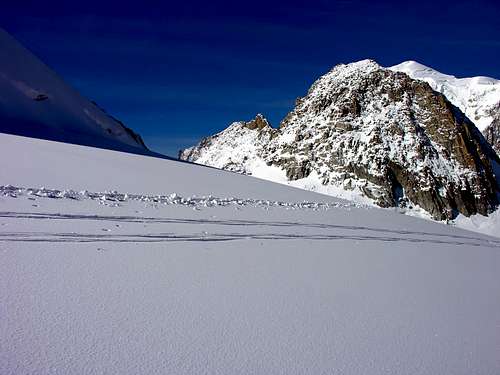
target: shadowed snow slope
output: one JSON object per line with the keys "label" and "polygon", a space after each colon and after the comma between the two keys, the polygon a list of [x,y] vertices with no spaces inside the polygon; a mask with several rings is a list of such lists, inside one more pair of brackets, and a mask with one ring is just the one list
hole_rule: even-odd
{"label": "shadowed snow slope", "polygon": [[140,136],[135,133],[120,122],[107,114],[94,103],[84,98],[74,89],[68,85],[55,73],[5,31],[0,28],[0,128],[1,132],[87,145],[133,152],[146,153],[147,149]]}
{"label": "shadowed snow slope", "polygon": [[500,373],[500,299],[500,240],[376,208],[367,209],[330,197],[221,170],[167,160],[9,135],[0,134],[0,372],[4,374],[313,374],[491,374]]}

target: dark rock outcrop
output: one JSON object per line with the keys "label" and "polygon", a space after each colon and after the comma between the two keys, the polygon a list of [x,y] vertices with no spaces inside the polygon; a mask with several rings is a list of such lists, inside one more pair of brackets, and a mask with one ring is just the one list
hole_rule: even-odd
{"label": "dark rock outcrop", "polygon": [[491,114],[493,119],[492,123],[485,129],[484,133],[487,140],[492,146],[497,153],[500,154],[500,104],[499,102],[493,110]]}

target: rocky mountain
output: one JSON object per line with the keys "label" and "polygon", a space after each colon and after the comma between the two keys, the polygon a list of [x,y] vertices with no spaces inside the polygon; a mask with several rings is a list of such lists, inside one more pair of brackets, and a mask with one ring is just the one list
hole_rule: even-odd
{"label": "rocky mountain", "polygon": [[495,120],[500,116],[500,81],[489,77],[480,76],[467,78],[457,78],[454,76],[441,73],[431,68],[414,61],[407,61],[389,68],[394,71],[404,72],[412,78],[425,81],[435,90],[445,95],[450,102],[462,110],[474,123],[483,133],[487,137],[498,153],[500,152],[498,145],[500,141],[498,137],[498,124],[496,130],[490,128]]}
{"label": "rocky mountain", "polygon": [[483,132],[485,136],[488,141],[493,147],[500,155],[500,102],[494,107],[493,107],[491,111],[492,115],[492,122]]}
{"label": "rocky mountain", "polygon": [[250,175],[255,174],[256,166],[254,162],[261,160],[264,155],[268,153],[267,148],[270,142],[278,133],[260,113],[253,120],[246,122],[235,122],[222,132],[202,139],[199,144],[193,147],[183,150],[179,154],[179,159],[212,166],[223,169]]}
{"label": "rocky mountain", "polygon": [[384,68],[370,59],[337,66],[314,83],[305,97],[297,100],[295,108],[284,118],[278,128],[272,128],[261,114],[249,122],[236,122],[220,133],[202,140],[199,144],[180,153],[180,159],[227,169],[334,195],[368,201],[383,207],[397,206],[412,209],[423,209],[435,219],[452,219],[460,213],[468,216],[479,213],[485,215],[493,211],[499,203],[500,186],[495,174],[500,170],[499,158],[473,123],[441,93],[435,91],[428,83],[410,78],[407,74]]}
{"label": "rocky mountain", "polygon": [[118,120],[109,115],[94,102],[88,100],[82,96],[73,88],[4,30],[0,28],[0,132],[92,146],[115,149],[125,151],[146,153],[147,149],[140,136]]}

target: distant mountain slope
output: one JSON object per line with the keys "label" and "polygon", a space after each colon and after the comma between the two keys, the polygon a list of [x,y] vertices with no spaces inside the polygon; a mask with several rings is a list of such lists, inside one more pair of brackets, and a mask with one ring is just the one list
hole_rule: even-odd
{"label": "distant mountain slope", "polygon": [[425,81],[435,90],[445,95],[447,99],[464,112],[484,134],[495,148],[497,152],[500,152],[500,143],[498,123],[498,119],[500,116],[500,80],[488,77],[481,76],[466,78],[457,78],[454,76],[441,73],[431,68],[414,61],[407,61],[389,68],[394,71],[404,72],[412,78]]}
{"label": "distant mountain slope", "polygon": [[0,28],[0,132],[22,135],[53,140],[128,151],[144,152],[148,150],[140,136],[119,121],[107,114],[93,102],[89,101],[67,84],[55,73],[5,31]]}
{"label": "distant mountain slope", "polygon": [[221,133],[205,139],[196,146],[180,153],[182,159],[278,181],[346,198],[360,197],[383,207],[397,206],[412,209],[419,206],[436,219],[451,219],[461,213],[467,216],[479,213],[485,215],[497,208],[500,189],[495,173],[499,161],[498,157],[472,122],[443,96],[425,83],[385,68],[370,60],[337,66],[314,83],[305,97],[297,100],[296,107],[281,123],[279,129],[273,129],[261,116],[249,123],[235,123]]}

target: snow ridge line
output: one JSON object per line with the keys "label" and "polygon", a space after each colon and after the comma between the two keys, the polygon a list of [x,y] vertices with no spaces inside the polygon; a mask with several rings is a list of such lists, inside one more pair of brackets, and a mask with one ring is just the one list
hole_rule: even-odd
{"label": "snow ridge line", "polygon": [[44,187],[38,188],[28,188],[9,185],[0,185],[0,196],[15,198],[23,196],[57,199],[88,200],[87,199],[98,201],[102,204],[107,204],[118,205],[125,202],[134,201],[154,204],[171,205],[181,205],[191,207],[198,209],[210,207],[224,206],[247,207],[259,207],[264,209],[268,209],[272,207],[280,207],[293,210],[298,209],[326,210],[333,209],[344,209],[359,208],[370,209],[374,207],[352,202],[345,203],[337,202],[326,203],[318,202],[290,202],[254,199],[245,199],[232,197],[228,198],[220,198],[209,195],[200,197],[195,196],[189,197],[183,197],[175,193],[164,195],[147,195],[120,193],[116,191],[97,192],[66,190],[48,189]]}

